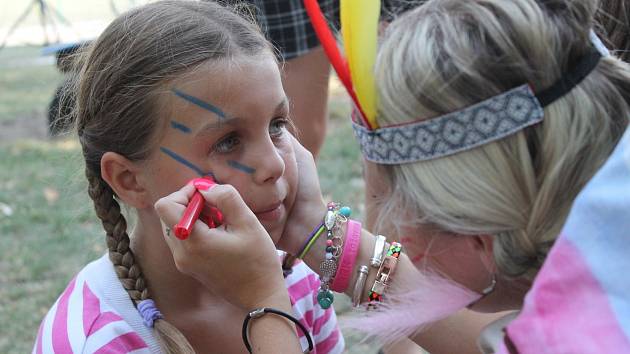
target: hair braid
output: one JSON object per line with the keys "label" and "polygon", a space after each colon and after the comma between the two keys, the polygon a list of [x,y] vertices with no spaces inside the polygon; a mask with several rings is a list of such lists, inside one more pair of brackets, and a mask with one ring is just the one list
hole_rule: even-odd
{"label": "hair braid", "polygon": [[[145,283],[143,275],[139,265],[135,263],[135,257],[130,247],[130,241],[127,231],[127,222],[120,210],[120,204],[114,199],[114,194],[110,186],[106,183],[88,167],[86,167],[86,176],[89,183],[88,188],[88,193],[94,203],[95,210],[106,232],[106,240],[109,252],[109,257],[114,266],[115,272],[136,307],[139,302],[150,298],[149,291]],[[163,319],[157,319],[154,323],[154,328],[158,333],[157,337],[160,342],[162,350],[168,354],[179,354],[194,353],[194,350],[182,333],[175,327]]]}
{"label": "hair braid", "polygon": [[109,185],[102,180],[99,176],[95,176],[91,170],[86,167],[86,176],[89,182],[88,193],[93,200],[96,213],[100,220],[106,232],[106,240],[109,252],[109,257],[114,266],[116,274],[131,298],[136,303],[150,297],[141,271],[139,265],[135,263],[135,258],[133,253],[129,246],[130,240],[127,231],[127,223],[125,218],[121,213],[119,203],[115,200],[113,192]]}

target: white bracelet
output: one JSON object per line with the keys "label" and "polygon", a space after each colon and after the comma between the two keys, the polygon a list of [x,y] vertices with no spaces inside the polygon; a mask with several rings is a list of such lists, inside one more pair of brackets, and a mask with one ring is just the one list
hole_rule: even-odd
{"label": "white bracelet", "polygon": [[370,260],[370,266],[374,267],[375,268],[380,268],[381,262],[382,264],[384,250],[386,242],[386,237],[382,235],[377,235],[376,237],[376,241],[374,249],[372,258]]}

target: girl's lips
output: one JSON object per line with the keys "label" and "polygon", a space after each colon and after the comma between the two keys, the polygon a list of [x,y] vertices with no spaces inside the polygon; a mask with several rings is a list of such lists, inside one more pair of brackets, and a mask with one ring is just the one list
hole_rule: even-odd
{"label": "girl's lips", "polygon": [[255,212],[256,217],[261,221],[275,221],[280,220],[283,215],[285,210],[284,206],[282,202],[278,202],[266,208],[259,212]]}

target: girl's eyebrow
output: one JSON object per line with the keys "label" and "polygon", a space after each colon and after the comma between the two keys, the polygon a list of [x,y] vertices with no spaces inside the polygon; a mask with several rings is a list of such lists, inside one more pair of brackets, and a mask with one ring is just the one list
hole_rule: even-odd
{"label": "girl's eyebrow", "polygon": [[227,125],[229,126],[233,126],[237,125],[243,121],[243,119],[238,117],[229,117],[231,118],[226,118],[215,122],[211,122],[202,126],[196,134],[197,136],[206,135],[223,128]]}
{"label": "girl's eyebrow", "polygon": [[[195,135],[200,136],[207,135],[217,130],[223,129],[225,125],[233,126],[243,124],[243,118],[237,117],[228,117],[224,115],[224,118],[219,120],[215,122],[211,122],[201,127]],[[282,101],[276,106],[274,113],[277,114],[277,113],[288,109],[288,101],[287,97],[283,97]]]}

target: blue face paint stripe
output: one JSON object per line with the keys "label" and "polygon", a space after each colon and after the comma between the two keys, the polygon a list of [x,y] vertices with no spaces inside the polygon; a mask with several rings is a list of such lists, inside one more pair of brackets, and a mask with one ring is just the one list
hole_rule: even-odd
{"label": "blue face paint stripe", "polygon": [[173,120],[171,120],[171,127],[175,129],[179,130],[184,133],[191,133],[192,131],[190,128],[183,124]]}
{"label": "blue face paint stripe", "polygon": [[239,170],[248,174],[252,174],[256,172],[255,168],[250,167],[246,165],[244,165],[236,161],[232,160],[228,160],[227,162],[229,166],[235,169]]}
{"label": "blue face paint stripe", "polygon": [[164,147],[160,147],[161,151],[175,160],[180,163],[191,169],[197,173],[200,176],[210,175],[214,178],[213,174],[209,172],[205,172],[201,169],[195,165],[173,151],[169,149]]}
{"label": "blue face paint stripe", "polygon": [[219,116],[222,119],[226,117],[225,113],[222,110],[215,106],[196,97],[187,94],[183,92],[176,89],[172,89],[173,93],[177,96],[181,98],[202,108],[212,112]]}

